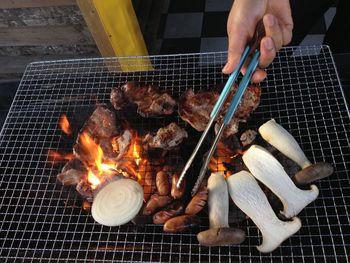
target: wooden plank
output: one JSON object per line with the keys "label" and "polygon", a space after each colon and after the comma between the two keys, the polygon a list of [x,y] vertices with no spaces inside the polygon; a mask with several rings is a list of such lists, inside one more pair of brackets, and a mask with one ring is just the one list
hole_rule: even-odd
{"label": "wooden plank", "polygon": [[62,54],[60,55],[55,55],[33,56],[0,56],[0,65],[2,65],[0,68],[0,74],[18,74],[18,73],[22,74],[29,63],[37,61],[59,60],[66,59],[79,58],[83,58],[92,57],[90,56],[79,56],[79,57],[72,55],[66,55]]}
{"label": "wooden plank", "polygon": [[72,26],[34,26],[32,27],[20,27],[0,28],[0,46],[23,46],[62,45],[71,45],[78,44],[82,45],[86,44],[87,45],[94,44],[93,39],[89,36],[85,35],[81,32]]}
{"label": "wooden plank", "polygon": [[19,8],[44,7],[53,6],[63,6],[76,5],[76,1],[74,0],[0,0],[0,8],[4,9]]}
{"label": "wooden plank", "polygon": [[[134,11],[131,0],[102,0],[77,0],[78,5],[80,8],[83,4],[87,5],[83,8],[81,8],[82,13],[88,25],[98,47],[103,56],[118,56],[122,57],[127,56],[143,56],[148,55],[147,49]],[[126,60],[119,60],[122,70],[126,71],[147,70],[152,69],[150,61],[146,59],[139,59],[139,61],[134,61],[132,68]],[[103,47],[106,45],[108,46],[108,51]],[[101,25],[96,25],[98,23]]]}

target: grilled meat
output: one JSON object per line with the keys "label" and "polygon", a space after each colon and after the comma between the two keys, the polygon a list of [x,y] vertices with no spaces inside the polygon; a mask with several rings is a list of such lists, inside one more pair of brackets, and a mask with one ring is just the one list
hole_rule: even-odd
{"label": "grilled meat", "polygon": [[143,142],[147,149],[149,147],[152,148],[160,148],[164,150],[170,150],[178,146],[188,135],[186,131],[178,126],[176,123],[172,123],[167,126],[159,129],[157,132],[155,136],[148,134],[144,137]]}
{"label": "grilled meat", "polygon": [[184,209],[183,205],[179,202],[177,201],[167,206],[165,209],[158,212],[153,215],[153,223],[156,224],[163,224],[171,218],[182,214]]}
{"label": "grilled meat", "polygon": [[[179,101],[179,113],[180,117],[198,131],[204,131],[205,128],[210,118],[210,114],[220,94],[217,90],[194,93],[192,90],[187,90],[181,97]],[[240,104],[237,109],[231,122],[226,128],[222,137],[227,137],[238,132],[239,122],[244,122],[256,108],[260,104],[261,87],[251,85],[247,89],[243,96]],[[223,121],[225,114],[229,107],[238,87],[235,85],[228,97],[216,121],[215,130],[217,131]]]}
{"label": "grilled meat", "polygon": [[65,165],[62,169],[61,173],[57,174],[57,179],[64,185],[77,185],[81,180],[87,172],[86,169],[82,163],[79,159],[74,158],[65,164]]}
{"label": "grilled meat", "polygon": [[195,129],[198,131],[204,131],[205,128],[210,118],[210,114],[218,98],[219,93],[215,91],[210,91],[194,93],[193,91],[189,89],[180,97],[179,104],[179,114],[182,119],[187,122]]}
{"label": "grilled meat", "polygon": [[111,103],[116,110],[119,110],[131,104],[137,104],[137,111],[141,116],[146,117],[150,117],[160,115],[169,115],[173,113],[176,105],[176,101],[165,91],[160,91],[158,86],[152,85],[141,85],[140,83],[133,81],[128,81],[122,86],[118,88],[114,88],[111,93],[110,98]]}
{"label": "grilled meat", "polygon": [[143,210],[143,215],[150,215],[152,214],[158,210],[166,206],[172,202],[174,200],[169,196],[162,196],[158,194],[153,194],[147,203]]}
{"label": "grilled meat", "polygon": [[185,210],[185,213],[191,215],[195,215],[197,214],[203,209],[207,202],[208,196],[208,190],[206,186],[202,185],[198,192],[195,194],[187,206]]}

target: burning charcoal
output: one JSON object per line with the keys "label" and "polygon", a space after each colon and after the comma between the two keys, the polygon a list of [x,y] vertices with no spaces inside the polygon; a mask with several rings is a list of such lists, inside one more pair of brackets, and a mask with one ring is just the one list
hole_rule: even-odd
{"label": "burning charcoal", "polygon": [[94,166],[96,157],[98,156],[100,151],[102,150],[104,158],[108,160],[116,158],[117,154],[113,152],[112,137],[119,133],[118,132],[116,126],[116,118],[115,114],[106,108],[99,105],[84,125],[77,137],[76,143],[73,148],[74,155],[78,158],[84,163],[90,166]]}
{"label": "burning charcoal", "polygon": [[162,208],[171,203],[173,199],[169,196],[162,196],[158,194],[153,194],[150,199],[147,203],[143,210],[143,215],[150,215]]}
{"label": "burning charcoal", "polygon": [[133,136],[132,132],[129,130],[125,130],[121,136],[117,138],[118,152],[119,152],[118,157],[123,156],[128,150],[131,144]]}
{"label": "burning charcoal", "polygon": [[114,113],[105,107],[101,106],[98,106],[87,121],[81,131],[82,132],[87,132],[94,138],[110,138],[114,135],[119,133],[118,132],[116,126],[116,117]]}
{"label": "burning charcoal", "polygon": [[170,194],[170,190],[169,175],[168,173],[163,171],[159,171],[156,175],[156,184],[158,192],[161,195],[168,195]]}
{"label": "burning charcoal", "polygon": [[184,209],[183,205],[180,202],[176,201],[165,208],[165,209],[158,212],[154,214],[153,219],[153,223],[156,224],[163,224],[171,218],[182,214]]}
{"label": "burning charcoal", "polygon": [[141,85],[140,83],[133,81],[129,81],[120,88],[114,88],[111,93],[110,100],[115,109],[119,110],[126,107],[129,104],[136,104],[138,108],[137,111],[141,116],[145,117],[149,117],[161,115],[169,115],[173,113],[176,105],[176,101],[167,93],[163,91],[160,91],[158,86],[152,85]]}
{"label": "burning charcoal", "polygon": [[143,140],[143,144],[146,145],[146,148],[150,147],[151,148],[160,148],[166,150],[170,150],[178,146],[184,139],[188,137],[188,136],[187,132],[183,129],[180,128],[177,124],[173,122],[167,126],[159,129],[154,137],[150,134],[147,134]]}
{"label": "burning charcoal", "polygon": [[206,186],[202,185],[198,191],[193,197],[187,206],[185,212],[186,214],[193,215],[197,214],[203,209],[207,202],[208,196],[208,190]]}
{"label": "burning charcoal", "polygon": [[92,203],[86,200],[84,200],[82,205],[82,209],[87,212],[90,212],[91,210]]}
{"label": "burning charcoal", "polygon": [[172,177],[172,181],[171,196],[175,199],[179,199],[183,197],[186,189],[186,180],[184,179],[181,184],[179,189],[178,187],[177,189],[176,185],[179,179],[179,176],[176,172]]}
{"label": "burning charcoal", "polygon": [[61,174],[60,172],[57,176],[58,180],[64,185],[75,185],[79,183],[86,173],[87,172],[85,168],[80,160],[75,158],[66,163],[66,164],[62,169]]}
{"label": "burning charcoal", "polygon": [[87,200],[87,201],[92,202],[93,198],[93,189],[92,189],[90,184],[83,179],[77,184],[76,189],[76,191],[84,198]]}
{"label": "burning charcoal", "polygon": [[254,142],[257,135],[257,132],[254,130],[249,129],[249,130],[244,131],[241,135],[240,140],[242,144],[243,148],[244,147],[251,145]]}
{"label": "burning charcoal", "polygon": [[182,215],[180,216],[174,217],[170,219],[164,224],[163,231],[165,232],[172,233],[176,233],[183,232],[199,225],[200,223],[200,218],[195,215]]}

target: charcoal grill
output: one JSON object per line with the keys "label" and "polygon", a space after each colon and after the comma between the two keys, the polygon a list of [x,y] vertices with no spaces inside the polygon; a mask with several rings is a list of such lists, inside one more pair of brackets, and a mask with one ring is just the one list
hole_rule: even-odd
{"label": "charcoal grill", "polygon": [[[167,234],[162,232],[162,228],[151,224],[144,226],[124,225],[120,227],[106,227],[94,222],[90,214],[80,208],[81,199],[73,188],[63,187],[55,178],[62,166],[54,166],[48,162],[47,153],[49,149],[64,152],[70,151],[74,141],[64,136],[57,125],[61,113],[83,114],[86,108],[102,102],[108,102],[111,88],[122,84],[128,80],[135,80],[156,84],[178,96],[187,88],[200,89],[209,89],[218,83],[222,83],[227,79],[220,71],[226,60],[226,52],[160,56],[141,58],[120,58],[118,63],[115,58],[35,62],[27,67],[0,135],[0,258],[6,262],[54,262],[59,261],[80,262],[101,261],[152,262],[216,262],[220,260],[226,262],[346,262],[350,253],[350,221],[349,217],[350,191],[349,171],[350,167],[350,131],[349,113],[330,49],[324,45],[304,47],[291,47],[282,49],[268,70],[268,77],[262,84],[263,90],[261,104],[252,117],[256,125],[273,118],[291,132],[300,143],[311,162],[327,161],[335,167],[334,175],[317,183],[320,193],[318,199],[303,210],[300,216],[303,225],[300,231],[281,245],[277,250],[270,254],[260,254],[255,247],[260,241],[259,231],[249,219],[241,225],[247,234],[247,240],[238,246],[208,248],[200,246],[196,239],[197,230],[180,234]],[[145,129],[151,128],[155,123],[167,122],[162,116],[151,121],[138,119],[137,125]],[[155,70],[137,71],[144,62],[148,68],[150,60]],[[120,65],[128,65],[129,72],[120,72]],[[204,216],[200,230],[205,230],[208,225]],[[179,124],[185,125],[180,119],[175,118]]]}

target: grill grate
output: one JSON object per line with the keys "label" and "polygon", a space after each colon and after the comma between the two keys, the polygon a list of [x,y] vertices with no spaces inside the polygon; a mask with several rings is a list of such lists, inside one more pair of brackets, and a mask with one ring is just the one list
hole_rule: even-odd
{"label": "grill grate", "polygon": [[[181,234],[164,234],[160,226],[148,225],[139,228],[130,224],[119,227],[108,228],[95,223],[90,215],[77,207],[81,201],[73,188],[63,187],[55,179],[60,168],[47,162],[47,150],[52,149],[62,152],[71,150],[73,140],[63,136],[57,124],[62,112],[77,116],[82,115],[97,102],[108,102],[111,88],[132,79],[157,84],[177,96],[187,88],[200,89],[211,89],[215,84],[224,82],[226,77],[221,74],[220,70],[226,59],[226,53],[212,53],[149,57],[155,70],[143,72],[135,72],[147,58],[120,58],[121,64],[128,65],[129,73],[120,72],[115,59],[92,59],[55,61],[32,63],[27,67],[0,136],[0,219],[0,257],[6,261],[36,261],[53,262],[63,260],[83,262],[88,261],[162,261],[182,262],[213,261],[270,262],[274,260],[285,262],[346,262],[350,253],[350,224],[348,207],[350,203],[350,182],[349,178],[350,162],[349,147],[350,129],[349,114],[329,47],[312,46],[284,48],[280,51],[272,66],[268,70],[268,78],[262,83],[263,91],[261,104],[252,117],[256,126],[273,117],[294,135],[311,161],[327,161],[334,165],[336,174],[317,183],[320,190],[319,198],[302,211],[300,217],[303,225],[300,231],[271,254],[260,254],[255,247],[259,242],[259,232],[250,220],[242,224],[247,234],[247,240],[240,246],[209,248],[199,246],[196,237],[197,230]],[[155,122],[139,119],[138,126],[151,130]],[[163,118],[155,118],[159,125],[169,122]],[[205,219],[200,230],[207,228]]]}

